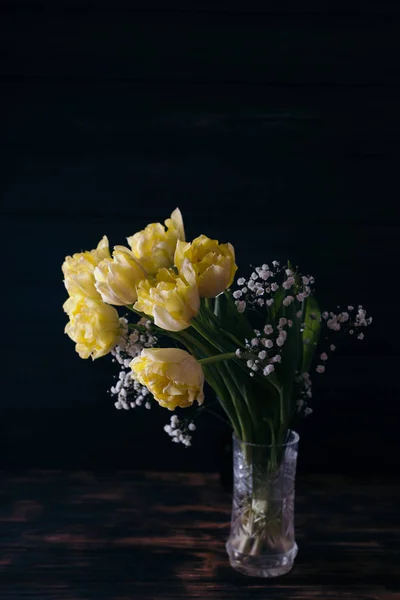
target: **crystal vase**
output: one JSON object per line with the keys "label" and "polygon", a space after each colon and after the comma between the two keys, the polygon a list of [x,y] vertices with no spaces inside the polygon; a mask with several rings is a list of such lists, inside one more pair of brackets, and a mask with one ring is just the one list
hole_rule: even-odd
{"label": "crystal vase", "polygon": [[246,443],[233,436],[233,473],[234,477],[231,530],[226,546],[231,566],[238,571],[246,575],[262,577],[274,577],[284,574],[292,568],[298,549],[295,539],[294,522],[295,479],[299,437],[297,433],[290,431],[285,445],[271,446]]}

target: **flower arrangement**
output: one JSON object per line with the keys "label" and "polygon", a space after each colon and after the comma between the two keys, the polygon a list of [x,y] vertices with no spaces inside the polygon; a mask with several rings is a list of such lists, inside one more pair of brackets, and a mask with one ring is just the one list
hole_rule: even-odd
{"label": "flower arrangement", "polygon": [[[321,312],[314,293],[314,278],[291,264],[276,261],[256,267],[247,278],[240,276],[234,285],[236,270],[234,246],[201,235],[187,243],[181,213],[177,208],[164,223],[153,223],[126,239],[129,247],[115,246],[111,256],[107,238],[103,237],[96,249],[66,257],[62,268],[69,297],[63,307],[69,318],[65,331],[75,343],[79,357],[96,359],[110,353],[121,369],[117,383],[110,390],[116,397],[115,407],[127,409],[142,405],[151,409],[152,399],[174,413],[164,429],[174,442],[190,446],[197,416],[207,407],[208,399],[203,391],[205,380],[214,391],[233,429],[236,439],[246,444],[247,461],[251,462],[251,445],[269,447],[266,473],[270,477],[278,472],[294,418],[311,413],[312,374],[322,375],[338,344],[332,337],[348,334],[362,341],[365,329],[372,321],[362,306],[348,306],[343,310]],[[243,529],[248,531],[249,520],[256,521],[258,506],[266,506],[265,492],[253,491],[247,523],[242,520]],[[170,339],[169,347],[159,347],[161,338]],[[257,530],[252,525],[249,536],[257,539]],[[259,536],[265,536],[265,523],[258,528]],[[184,409],[191,417],[183,418],[177,409]],[[241,539],[239,543],[242,552],[247,545]],[[115,307],[122,307],[124,314],[120,316]]]}

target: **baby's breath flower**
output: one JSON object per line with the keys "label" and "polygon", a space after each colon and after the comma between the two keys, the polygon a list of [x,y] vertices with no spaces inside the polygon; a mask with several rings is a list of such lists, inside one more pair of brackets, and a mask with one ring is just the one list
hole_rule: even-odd
{"label": "baby's breath flower", "polygon": [[270,276],[268,271],[260,270],[258,273],[260,278],[263,280],[267,280],[269,276]]}
{"label": "baby's breath flower", "polygon": [[273,327],[269,324],[267,324],[264,328],[264,333],[267,335],[271,335],[273,332]]}
{"label": "baby's breath flower", "polygon": [[181,443],[187,447],[191,446],[191,436],[189,431],[194,431],[196,428],[193,422],[188,423],[187,420],[180,422],[179,417],[175,414],[171,416],[170,425],[165,425],[164,430],[171,438],[174,443]]}
{"label": "baby's breath flower", "polygon": [[266,348],[272,348],[274,344],[272,340],[270,339],[263,338],[262,337],[261,342]]}
{"label": "baby's breath flower", "polygon": [[244,301],[236,301],[236,303],[237,309],[239,313],[243,313],[245,311],[246,307],[246,302]]}
{"label": "baby's breath flower", "polygon": [[324,352],[320,355],[320,359],[323,361],[327,361],[328,359],[328,355]]}
{"label": "baby's breath flower", "polygon": [[327,320],[327,324],[328,328],[335,331],[339,331],[341,328],[340,322],[339,324],[336,314],[333,317]]}
{"label": "baby's breath flower", "polygon": [[321,365],[319,365],[316,367],[316,371],[319,373],[324,373],[325,371],[325,366]]}
{"label": "baby's breath flower", "polygon": [[292,296],[288,296],[284,298],[283,303],[284,306],[288,306],[294,301],[294,297]]}
{"label": "baby's breath flower", "polygon": [[283,328],[279,333],[279,335],[278,337],[284,338],[282,339],[285,341],[287,337],[287,330],[286,332]]}
{"label": "baby's breath flower", "polygon": [[282,355],[279,354],[275,355],[275,356],[271,358],[271,363],[280,363],[281,361],[281,356]]}
{"label": "baby's breath flower", "polygon": [[263,371],[264,376],[267,376],[274,371],[274,367],[273,364],[270,364],[266,366]]}
{"label": "baby's breath flower", "polygon": [[[129,366],[132,359],[139,355],[144,348],[152,347],[157,342],[157,338],[150,333],[148,324],[151,322],[146,319],[141,319],[138,324],[147,328],[147,334],[139,334],[136,329],[130,333],[126,327],[121,342],[111,351],[115,361],[121,366],[121,370],[118,375],[116,385],[110,388],[110,393],[117,396],[117,400],[114,404],[119,411],[122,408],[126,410],[142,405],[144,399],[149,393],[148,389],[132,378]],[[146,408],[151,408],[150,403],[146,402]]]}
{"label": "baby's breath flower", "polygon": [[289,277],[283,282],[282,287],[287,290],[291,288],[295,282],[295,281],[294,277]]}

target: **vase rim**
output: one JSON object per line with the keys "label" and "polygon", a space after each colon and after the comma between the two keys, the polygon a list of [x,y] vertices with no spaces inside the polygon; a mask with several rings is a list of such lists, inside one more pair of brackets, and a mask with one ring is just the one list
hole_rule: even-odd
{"label": "vase rim", "polygon": [[[287,442],[278,446],[279,447],[289,447],[294,445],[298,443],[300,438],[298,433],[292,430],[289,430],[289,438]],[[271,448],[273,444],[260,444],[248,442],[244,441],[237,437],[233,430],[232,436],[234,441],[236,441],[246,446],[257,447]]]}

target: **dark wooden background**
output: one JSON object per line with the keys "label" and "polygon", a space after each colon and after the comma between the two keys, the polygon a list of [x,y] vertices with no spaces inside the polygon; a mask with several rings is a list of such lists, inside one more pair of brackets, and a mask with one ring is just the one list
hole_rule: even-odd
{"label": "dark wooden background", "polygon": [[400,466],[398,438],[399,408],[398,240],[399,88],[399,6],[394,3],[364,4],[362,9],[288,4],[278,9],[237,8],[224,2],[195,9],[180,1],[165,7],[149,1],[140,5],[121,1],[3,2],[0,10],[2,126],[1,229],[3,256],[1,275],[2,318],[0,420],[0,462],[2,467],[117,468],[214,471],[220,465],[225,438],[223,426],[207,416],[199,427],[192,449],[176,448],[162,430],[170,415],[163,410],[118,412],[106,392],[115,369],[108,357],[95,362],[80,360],[63,330],[66,321],[61,306],[66,297],[60,267],[65,255],[94,247],[104,233],[114,246],[151,221],[164,220],[177,205],[182,209],[189,239],[201,233],[234,243],[240,268],[270,260],[288,258],[315,275],[321,305],[331,308],[346,302],[365,304],[375,320],[363,344],[348,343],[315,386],[314,415],[301,425],[300,469],[306,472],[383,473],[394,477]]}

